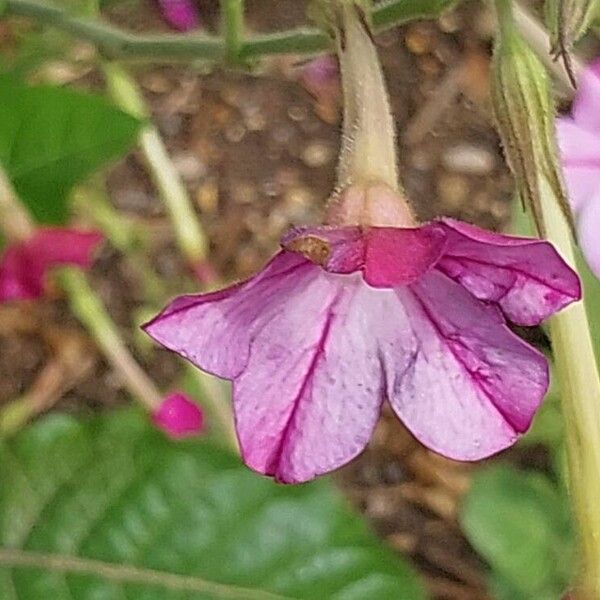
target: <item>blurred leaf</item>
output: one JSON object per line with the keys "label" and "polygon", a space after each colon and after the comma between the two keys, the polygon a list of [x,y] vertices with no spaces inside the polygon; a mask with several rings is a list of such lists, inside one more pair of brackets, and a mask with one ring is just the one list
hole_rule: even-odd
{"label": "blurred leaf", "polygon": [[557,388],[557,384],[555,372],[551,364],[551,385],[549,390],[540,409],[535,416],[531,429],[525,434],[521,440],[521,444],[528,445],[542,443],[554,449],[559,448],[562,444],[564,437],[564,424],[561,409],[559,392]]}
{"label": "blurred leaf", "polygon": [[122,154],[134,143],[140,122],[113,106],[103,97],[50,86],[29,87],[18,83],[7,77],[0,77],[0,162],[7,171],[18,193],[39,221],[49,223],[61,223],[67,218],[67,195],[74,184],[110,160]]}
{"label": "blurred leaf", "polygon": [[13,441],[0,443],[0,597],[22,600],[122,600],[129,597],[150,600],[233,598],[240,600],[280,598],[369,600],[421,600],[425,596],[411,569],[376,540],[360,519],[352,515],[327,480],[296,487],[280,486],[247,470],[236,457],[203,441],[169,442],[136,411],[121,411],[83,423],[66,416],[53,416],[18,435]]}
{"label": "blurred leaf", "polygon": [[464,505],[461,517],[463,528],[472,545],[488,562],[492,568],[495,585],[501,585],[507,593],[498,596],[514,599],[521,598],[525,600],[555,600],[567,586],[572,563],[572,540],[568,504],[556,485],[541,473],[519,472],[507,466],[499,466],[477,473]]}

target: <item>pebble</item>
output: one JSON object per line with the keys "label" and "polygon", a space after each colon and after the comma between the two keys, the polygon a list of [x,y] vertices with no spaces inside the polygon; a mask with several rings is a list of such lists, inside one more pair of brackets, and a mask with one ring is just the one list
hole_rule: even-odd
{"label": "pebble", "polygon": [[192,182],[197,181],[206,174],[206,168],[202,161],[195,155],[187,152],[176,154],[172,156],[172,161],[177,171],[186,182]]}
{"label": "pebble", "polygon": [[491,151],[484,147],[470,144],[459,144],[448,147],[444,152],[442,156],[442,164],[450,171],[474,175],[488,175],[495,169],[496,157]]}
{"label": "pebble", "polygon": [[437,188],[440,199],[444,205],[448,208],[456,209],[464,207],[470,191],[469,183],[464,177],[454,174],[444,174],[437,180]]}
{"label": "pebble", "polygon": [[331,161],[334,155],[333,150],[329,144],[321,141],[312,141],[303,150],[301,158],[306,165],[312,168],[322,167]]}

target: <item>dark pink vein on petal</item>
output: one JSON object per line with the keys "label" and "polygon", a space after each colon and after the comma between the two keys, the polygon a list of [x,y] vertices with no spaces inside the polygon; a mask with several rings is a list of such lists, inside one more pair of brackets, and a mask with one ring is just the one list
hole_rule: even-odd
{"label": "dark pink vein on petal", "polygon": [[278,479],[279,474],[278,472],[282,454],[292,425],[301,401],[308,386],[312,384],[313,377],[320,359],[325,354],[325,347],[334,321],[336,316],[335,308],[340,302],[343,293],[338,293],[328,308],[322,332],[316,346],[314,355],[311,361],[299,391],[294,400],[294,405],[281,434],[280,440],[270,459],[266,470],[266,474],[274,476]]}

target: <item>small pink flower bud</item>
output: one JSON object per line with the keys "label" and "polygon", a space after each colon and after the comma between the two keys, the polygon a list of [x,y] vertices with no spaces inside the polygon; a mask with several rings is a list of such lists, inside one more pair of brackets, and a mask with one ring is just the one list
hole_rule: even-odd
{"label": "small pink flower bud", "polygon": [[172,27],[181,31],[188,31],[197,28],[200,24],[198,12],[193,0],[159,0],[159,4],[164,18]]}
{"label": "small pink flower bud", "polygon": [[203,428],[204,418],[202,410],[196,403],[180,392],[175,392],[168,395],[153,415],[152,419],[155,425],[173,439],[181,439],[199,434]]}

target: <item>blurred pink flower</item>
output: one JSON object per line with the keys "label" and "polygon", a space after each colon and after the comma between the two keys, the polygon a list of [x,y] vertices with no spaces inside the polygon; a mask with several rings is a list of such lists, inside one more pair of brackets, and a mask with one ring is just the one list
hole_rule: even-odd
{"label": "blurred pink flower", "polygon": [[[371,436],[385,398],[413,434],[428,447],[455,460],[482,459],[511,445],[528,427],[549,386],[546,358],[508,329],[505,317],[520,325],[534,325],[580,297],[579,279],[548,242],[494,234],[458,221],[443,219],[419,226],[331,226],[294,229],[282,238],[282,250],[253,278],[218,292],[180,297],[144,328],[154,339],[209,372],[232,381],[237,433],[245,462],[256,471],[289,483],[305,481],[345,464],[361,452]],[[361,209],[362,216],[372,210],[399,223],[406,218],[377,191]],[[355,196],[328,222],[351,221],[357,213]]]}
{"label": "blurred pink flower", "polygon": [[563,168],[572,207],[576,220],[578,240],[588,263],[595,274],[600,278],[600,241],[599,237],[600,227],[600,59],[585,69],[580,79],[578,91],[573,106],[571,116],[557,119],[557,130]]}
{"label": "blurred pink flower", "polygon": [[341,84],[338,61],[334,55],[323,55],[312,60],[303,65],[299,73],[299,81],[308,92],[312,95],[316,102],[318,114],[327,122],[335,122],[338,118],[342,95]]}
{"label": "blurred pink flower", "polygon": [[203,413],[199,405],[180,392],[176,392],[167,396],[152,417],[154,424],[160,429],[173,439],[180,439],[197,435],[202,431],[204,422]]}
{"label": "blurred pink flower", "polygon": [[199,27],[200,23],[198,11],[194,0],[158,0],[163,15],[166,21],[174,28],[185,32]]}
{"label": "blurred pink flower", "polygon": [[9,245],[0,258],[0,302],[38,298],[44,295],[47,272],[53,267],[60,265],[74,265],[86,269],[91,266],[94,251],[103,239],[101,233],[63,228],[39,228],[29,240]]}

